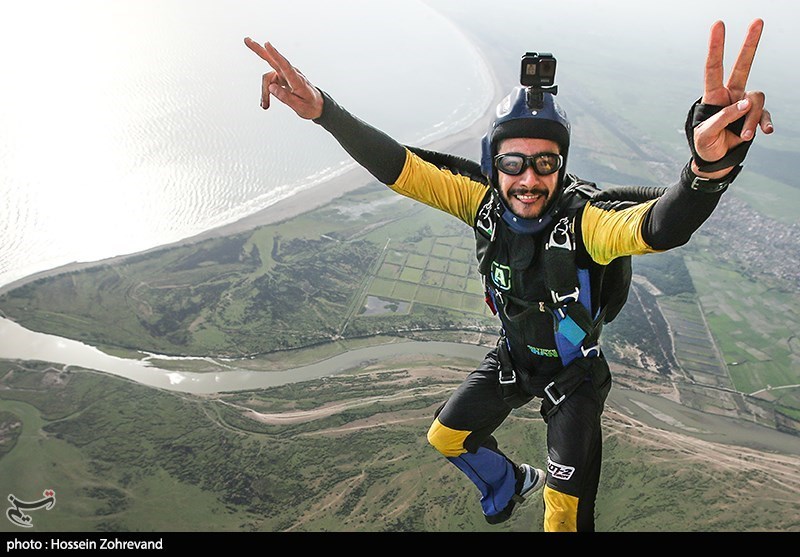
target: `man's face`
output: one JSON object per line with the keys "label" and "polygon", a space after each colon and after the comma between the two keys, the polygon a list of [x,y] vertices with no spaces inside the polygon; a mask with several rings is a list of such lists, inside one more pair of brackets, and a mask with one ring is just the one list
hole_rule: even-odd
{"label": "man's face", "polygon": [[[536,173],[529,164],[521,174],[515,176],[507,174],[497,169],[499,187],[501,195],[508,207],[516,216],[527,219],[541,217],[557,193],[559,171],[543,176]],[[516,153],[527,155],[532,155],[543,152],[560,154],[560,150],[558,144],[551,140],[530,138],[510,138],[500,141],[497,154]]]}

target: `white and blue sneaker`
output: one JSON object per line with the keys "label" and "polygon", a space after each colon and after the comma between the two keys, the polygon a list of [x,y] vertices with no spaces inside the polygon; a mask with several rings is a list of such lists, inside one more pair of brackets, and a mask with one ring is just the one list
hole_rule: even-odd
{"label": "white and blue sneaker", "polygon": [[525,501],[526,497],[541,489],[545,485],[546,479],[546,474],[543,470],[535,468],[527,464],[520,464],[517,469],[517,480],[515,493],[505,508],[495,515],[483,515],[489,524],[497,524],[504,522],[510,518],[517,503],[521,503]]}
{"label": "white and blue sneaker", "polygon": [[543,470],[531,467],[530,465],[522,463],[519,467],[521,474],[522,481],[517,490],[515,497],[519,503],[529,494],[539,490],[544,486],[546,479],[546,474]]}

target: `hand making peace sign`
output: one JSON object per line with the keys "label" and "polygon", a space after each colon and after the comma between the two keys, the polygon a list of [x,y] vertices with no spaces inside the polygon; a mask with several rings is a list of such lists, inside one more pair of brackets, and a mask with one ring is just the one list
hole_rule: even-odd
{"label": "hand making peace sign", "polygon": [[[711,28],[708,52],[705,69],[705,85],[701,103],[725,107],[696,127],[694,131],[694,145],[699,156],[706,161],[716,161],[723,158],[728,152],[742,143],[753,139],[759,125],[764,133],[769,134],[774,131],[770,114],[764,107],[765,95],[760,91],[746,91],[745,88],[763,28],[763,20],[757,19],[750,24],[746,37],[726,83],[723,85],[723,59],[725,36],[725,27],[722,21],[715,22]],[[745,118],[741,134],[738,135],[725,127],[744,116]],[[727,170],[715,173],[726,174]]]}

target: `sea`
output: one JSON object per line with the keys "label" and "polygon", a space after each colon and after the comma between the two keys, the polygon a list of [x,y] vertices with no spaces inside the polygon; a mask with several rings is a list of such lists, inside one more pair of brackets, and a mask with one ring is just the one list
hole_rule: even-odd
{"label": "sea", "polygon": [[244,37],[271,42],[315,85],[329,92],[342,106],[403,142],[421,145],[467,127],[484,113],[492,100],[492,79],[480,54],[458,28],[425,2],[414,0],[353,0],[289,2],[272,0],[41,0],[5,2],[0,24],[0,49],[4,52],[0,116],[0,286],[32,274],[74,262],[89,262],[136,252],[180,240],[253,214],[301,191],[319,187],[355,166],[342,148],[322,127],[301,118],[275,100],[267,112],[259,107],[262,74],[271,68],[244,45]]}

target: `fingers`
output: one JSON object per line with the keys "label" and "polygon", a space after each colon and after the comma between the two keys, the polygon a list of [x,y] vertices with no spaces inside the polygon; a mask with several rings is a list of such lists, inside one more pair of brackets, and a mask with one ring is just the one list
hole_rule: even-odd
{"label": "fingers", "polygon": [[[264,110],[268,109],[270,105],[270,95],[269,88],[272,83],[276,83],[280,84],[282,80],[276,71],[266,73],[262,75],[262,87],[260,105]],[[272,66],[269,53],[258,43],[254,41],[249,37],[245,37],[244,42],[247,47]]]}
{"label": "fingers", "polygon": [[698,128],[702,128],[703,134],[714,135],[719,135],[724,134],[727,126],[733,122],[746,115],[752,105],[750,99],[743,99],[728,106],[717,113],[701,124]]}
{"label": "fingers", "polygon": [[765,96],[763,92],[759,91],[749,91],[745,93],[745,98],[740,101],[736,104],[748,103],[745,119],[740,137],[744,141],[748,141],[754,139],[758,127],[766,134],[770,134],[774,132],[774,127],[770,112],[764,108],[765,104]]}
{"label": "fingers", "polygon": [[270,97],[273,96],[296,112],[301,117],[307,119],[315,119],[322,115],[324,103],[321,93],[270,43],[266,42],[263,46],[248,37],[243,40],[248,48],[249,48],[270,65],[273,71],[265,73],[262,77],[262,85],[260,105],[264,109],[268,109],[270,105]]}
{"label": "fingers", "polygon": [[729,151],[741,143],[742,139],[726,128],[731,123],[744,116],[751,107],[751,102],[747,99],[743,99],[738,102],[730,105],[720,111],[696,127],[694,131],[694,142],[697,153],[702,159],[710,161],[720,160]]}
{"label": "fingers", "polygon": [[303,113],[303,104],[305,99],[295,94],[293,90],[284,82],[273,79],[267,84],[269,90],[264,94],[274,96],[280,101],[299,113]]}
{"label": "fingers", "polygon": [[722,137],[726,132],[726,126],[744,117],[744,124],[740,135],[741,141],[750,141],[755,135],[756,130],[759,126],[766,134],[774,131],[770,112],[764,109],[765,99],[764,93],[759,91],[753,91],[745,93],[744,98],[735,103],[728,106],[704,122],[702,126],[704,135]]}
{"label": "fingers", "polygon": [[269,85],[274,84],[283,88],[289,88],[290,90],[299,89],[306,85],[301,75],[289,62],[286,58],[282,55],[268,42],[263,46],[257,43],[248,37],[245,40],[245,44],[254,52],[271,66],[274,71],[263,75],[262,82],[262,89],[267,99],[262,99],[262,105],[265,100],[268,107],[269,103],[268,94],[269,89]]}
{"label": "fingers", "polygon": [[765,98],[763,92],[748,92],[740,103],[747,102],[749,106],[746,107],[747,112],[742,131],[740,135],[743,141],[748,141],[754,138],[756,130],[763,118]]}
{"label": "fingers", "polygon": [[771,116],[770,112],[765,109],[762,113],[762,116],[760,120],[760,126],[763,132],[767,134],[770,134],[774,132],[774,127]]}
{"label": "fingers", "polygon": [[712,25],[709,40],[708,54],[706,59],[703,103],[714,104],[726,106],[743,98],[746,86],[763,29],[764,23],[762,19],[755,19],[750,25],[746,36],[730,74],[726,83],[723,86],[724,70],[723,62],[725,38],[725,24],[721,21],[717,21]]}
{"label": "fingers", "polygon": [[288,86],[294,88],[298,83],[299,75],[295,68],[268,42],[263,46],[257,43],[248,37],[245,40],[245,44],[254,52],[271,66],[275,72],[279,74],[283,82],[283,86]]}
{"label": "fingers", "polygon": [[270,104],[270,98],[269,87],[277,75],[275,72],[270,72],[263,74],[262,79],[261,106],[265,110],[269,108]]}
{"label": "fingers", "polygon": [[278,75],[280,79],[279,85],[293,90],[305,87],[307,84],[300,73],[271,43],[267,42],[262,46],[248,37],[245,40],[245,44],[254,52],[269,64]]}
{"label": "fingers", "polygon": [[264,46],[264,51],[267,56],[266,60],[281,76],[285,81],[285,86],[292,90],[298,90],[307,87],[307,83],[297,69],[293,67],[290,63],[271,43],[267,42]]}
{"label": "fingers", "polygon": [[253,40],[249,37],[246,37],[244,40],[246,46],[260,57],[269,63],[265,49],[258,43]]}
{"label": "fingers", "polygon": [[705,76],[703,102],[709,104],[723,104],[720,100],[720,96],[725,94],[723,83],[723,62],[725,35],[725,24],[721,21],[716,21],[711,28],[709,39],[708,51],[705,68]]}
{"label": "fingers", "polygon": [[736,100],[743,95],[762,32],[764,23],[762,19],[757,19],[752,22],[727,82],[727,86]]}

